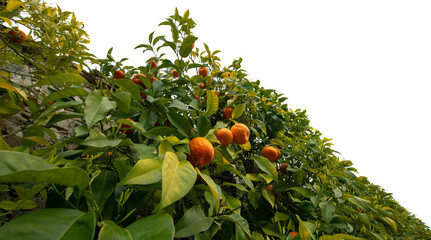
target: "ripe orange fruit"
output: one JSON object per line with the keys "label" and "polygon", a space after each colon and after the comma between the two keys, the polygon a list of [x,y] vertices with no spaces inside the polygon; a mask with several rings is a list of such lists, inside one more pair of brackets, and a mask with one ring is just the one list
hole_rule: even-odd
{"label": "ripe orange fruit", "polygon": [[144,87],[144,85],[141,81],[139,77],[140,76],[147,77],[143,74],[137,74],[133,76],[132,79],[133,83],[140,85]]}
{"label": "ripe orange fruit", "polygon": [[172,73],[173,77],[175,78],[179,77],[179,73],[175,70],[173,70]]}
{"label": "ripe orange fruit", "polygon": [[114,79],[120,79],[125,78],[125,73],[123,71],[119,70],[117,70],[116,72],[115,70],[113,77],[114,75]]}
{"label": "ripe orange fruit", "polygon": [[226,119],[230,119],[232,116],[233,108],[229,107],[227,108],[223,108],[223,118]]}
{"label": "ripe orange fruit", "polygon": [[269,147],[264,147],[262,151],[262,156],[266,158],[272,162],[277,160],[279,156],[278,150],[277,148],[272,146],[267,146]]}
{"label": "ripe orange fruit", "polygon": [[287,163],[282,163],[279,168],[281,173],[286,174],[287,170],[288,167],[289,169],[289,164]]}
{"label": "ripe orange fruit", "polygon": [[221,128],[216,132],[216,136],[222,146],[226,146],[230,144],[233,140],[233,136],[232,131],[226,128]]}
{"label": "ripe orange fruit", "polygon": [[202,84],[201,82],[200,87],[202,89],[206,88],[206,86],[203,82]]}
{"label": "ripe orange fruit", "polygon": [[[121,129],[120,127],[120,132],[121,132],[127,135],[128,134],[134,133],[132,132],[135,130],[131,129],[131,126],[126,124],[122,124]],[[134,121],[133,120],[129,118],[129,119],[126,120]]]}
{"label": "ripe orange fruit", "polygon": [[204,77],[208,76],[209,71],[207,67],[200,67],[199,70],[199,75],[203,76]]}
{"label": "ripe orange fruit", "polygon": [[190,155],[187,156],[187,160],[194,166],[200,167],[208,164],[213,160],[214,156],[214,149],[212,145],[209,141],[202,137],[196,137],[191,140],[189,144]]}
{"label": "ripe orange fruit", "polygon": [[239,123],[237,123],[231,127],[231,131],[233,135],[233,142],[237,144],[244,144],[248,142],[250,133],[248,128],[245,124]]}
{"label": "ripe orange fruit", "polygon": [[22,43],[26,41],[27,37],[27,36],[23,31],[18,29],[17,31],[13,29],[11,29],[8,33],[11,37],[11,41],[15,43]]}
{"label": "ripe orange fruit", "polygon": [[194,42],[192,45],[191,43],[191,47],[193,50],[195,46]]}
{"label": "ripe orange fruit", "polygon": [[158,66],[156,62],[154,61],[152,61],[151,65],[151,69],[156,68]]}
{"label": "ripe orange fruit", "polygon": [[297,234],[298,236],[298,232],[290,232],[289,234],[293,239]]}

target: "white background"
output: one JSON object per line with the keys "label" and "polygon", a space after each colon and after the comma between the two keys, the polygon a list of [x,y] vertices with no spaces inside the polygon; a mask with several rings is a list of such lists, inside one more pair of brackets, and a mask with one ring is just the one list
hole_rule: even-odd
{"label": "white background", "polygon": [[203,42],[207,43],[211,50],[223,50],[220,55],[223,65],[227,66],[235,59],[243,57],[243,68],[248,71],[250,79],[259,79],[264,87],[275,89],[288,97],[288,104],[291,109],[306,109],[312,126],[322,132],[325,137],[333,138],[334,149],[341,153],[341,158],[353,161],[360,174],[369,178],[371,182],[381,186],[393,195],[398,202],[430,226],[431,222],[430,188],[431,146],[431,96],[430,92],[431,36],[431,2],[414,0],[398,1],[363,0],[359,1],[340,0],[314,1],[244,1],[240,0],[194,1],[151,1],[54,0],[63,10],[74,11],[79,21],[85,22],[85,28],[91,39],[90,52],[104,58],[108,49],[114,47],[113,56],[118,60],[124,57],[129,58],[128,65],[142,66],[151,55],[142,55],[141,50],[132,50],[135,46],[148,42],[148,35],[159,28],[158,24],[173,13],[176,6],[182,14],[188,8],[197,25],[193,33],[199,38],[196,46],[203,49]]}

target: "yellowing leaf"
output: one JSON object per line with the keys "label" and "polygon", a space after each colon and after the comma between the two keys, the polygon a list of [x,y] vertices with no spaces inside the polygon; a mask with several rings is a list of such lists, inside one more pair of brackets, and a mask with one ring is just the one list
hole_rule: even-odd
{"label": "yellowing leaf", "polygon": [[19,7],[24,5],[24,3],[18,0],[10,0],[7,5],[6,8],[7,11],[11,11]]}
{"label": "yellowing leaf", "polygon": [[16,88],[10,84],[4,82],[0,82],[0,88],[2,88],[10,90],[15,92],[19,94],[25,99],[27,100],[27,94],[23,91]]}

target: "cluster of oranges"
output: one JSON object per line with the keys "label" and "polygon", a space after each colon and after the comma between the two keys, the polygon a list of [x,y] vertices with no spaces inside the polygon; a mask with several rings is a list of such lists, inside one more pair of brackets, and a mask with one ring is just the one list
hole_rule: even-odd
{"label": "cluster of oranges", "polygon": [[21,43],[25,42],[27,40],[27,36],[22,30],[16,29],[18,30],[13,29],[9,29],[11,30],[7,33],[10,35],[10,39],[12,42],[20,44]]}

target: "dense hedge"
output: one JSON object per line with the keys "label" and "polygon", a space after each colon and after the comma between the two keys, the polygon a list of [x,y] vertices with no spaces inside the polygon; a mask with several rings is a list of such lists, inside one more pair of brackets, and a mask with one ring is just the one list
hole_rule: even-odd
{"label": "dense hedge", "polygon": [[[125,58],[117,62],[108,51],[106,59],[96,59],[85,46],[90,40],[73,14],[35,1],[15,1],[1,5],[0,62],[0,114],[5,118],[24,111],[30,112],[28,121],[18,132],[4,133],[0,141],[0,188],[3,198],[0,202],[1,215],[0,239],[94,239],[170,239],[177,238],[202,239],[430,239],[430,230],[382,189],[357,174],[350,161],[341,161],[331,147],[330,140],[311,127],[305,111],[289,109],[285,98],[274,90],[261,88],[259,81],[249,81],[245,70],[241,68],[241,58],[226,67],[221,66],[218,52],[199,42],[192,32],[195,25],[188,11],[180,15],[177,10],[161,24],[171,28],[171,36],[149,35],[148,42],[137,46],[149,59],[142,67],[124,66]],[[214,148],[214,158],[210,164],[197,168],[188,161],[190,139],[203,136]],[[237,123],[244,123],[250,130],[249,142],[241,145],[233,143],[222,147],[214,134],[221,128],[228,128]],[[11,80],[10,65],[28,66],[34,84],[28,87],[20,86]],[[57,138],[51,128],[53,124],[65,120],[83,123],[67,138]],[[260,155],[265,146],[275,146],[281,151],[281,157],[273,162]],[[14,41],[7,25],[29,30],[25,41]],[[22,145],[12,148],[6,142],[10,136],[22,136]],[[125,72],[124,78],[114,79],[114,71]],[[198,71],[201,66],[209,69],[208,77]],[[289,164],[286,170],[279,170],[282,163]],[[88,63],[97,64],[97,68],[90,68]],[[232,108],[231,115],[225,113],[227,108]],[[49,92],[36,92],[41,87]]]}

